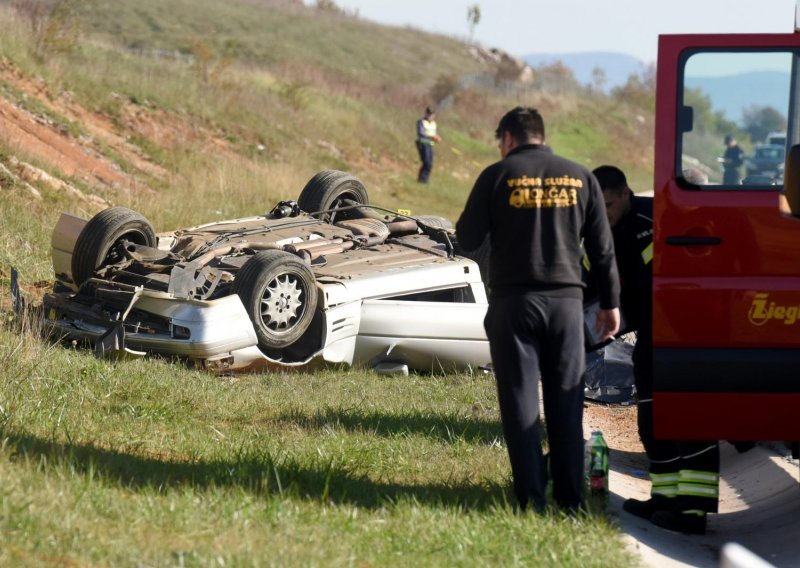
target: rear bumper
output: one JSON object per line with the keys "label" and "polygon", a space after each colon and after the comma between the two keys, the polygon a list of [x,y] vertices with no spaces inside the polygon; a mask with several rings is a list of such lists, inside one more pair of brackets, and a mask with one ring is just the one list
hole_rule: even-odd
{"label": "rear bumper", "polygon": [[[126,346],[132,349],[195,359],[208,359],[237,350],[257,345],[257,338],[252,324],[238,296],[233,295],[210,301],[194,302],[171,298],[159,293],[149,295],[145,293],[136,305],[137,309],[167,320],[171,331],[160,333],[137,331],[136,321],[130,318],[126,321]],[[88,321],[85,308],[69,300],[66,294],[51,294],[44,298],[44,325],[53,334],[75,339],[94,342],[115,325],[116,321],[109,318],[105,321]],[[176,337],[173,331],[178,326],[188,331],[188,339]]]}

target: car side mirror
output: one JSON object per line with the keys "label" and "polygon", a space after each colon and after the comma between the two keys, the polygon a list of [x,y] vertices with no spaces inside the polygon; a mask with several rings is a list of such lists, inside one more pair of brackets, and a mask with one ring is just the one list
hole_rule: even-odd
{"label": "car side mirror", "polygon": [[787,153],[785,163],[783,196],[785,197],[789,210],[793,216],[800,217],[800,145],[793,145]]}

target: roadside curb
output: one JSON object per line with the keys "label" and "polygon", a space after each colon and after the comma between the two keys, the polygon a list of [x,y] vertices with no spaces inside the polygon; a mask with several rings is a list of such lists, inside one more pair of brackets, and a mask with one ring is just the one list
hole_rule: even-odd
{"label": "roadside curb", "polygon": [[740,454],[728,443],[721,443],[720,514],[709,516],[707,535],[689,536],[662,530],[643,520],[622,511],[622,502],[628,498],[648,499],[649,483],[646,475],[647,461],[643,453],[615,451],[610,441],[610,512],[624,534],[629,549],[639,556],[645,566],[670,567],[718,567],[721,548],[728,542],[736,542],[777,567],[800,567],[800,483],[797,460],[792,460],[787,450],[777,443],[760,443],[750,451]]}

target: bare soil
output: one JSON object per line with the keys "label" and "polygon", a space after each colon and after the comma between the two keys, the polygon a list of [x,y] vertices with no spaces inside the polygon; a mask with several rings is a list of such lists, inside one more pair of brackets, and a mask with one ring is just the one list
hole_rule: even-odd
{"label": "bare soil", "polygon": [[[21,161],[35,160],[49,168],[53,174],[65,179],[81,180],[89,187],[111,196],[118,192],[151,193],[153,181],[175,181],[174,174],[155,162],[132,140],[141,139],[163,148],[173,148],[180,144],[194,144],[205,147],[216,155],[222,154],[236,159],[240,158],[224,137],[177,115],[120,97],[113,117],[98,110],[90,110],[75,102],[69,92],[52,93],[43,81],[28,78],[8,60],[0,60],[0,86],[7,85],[9,95],[0,95],[0,139]],[[76,137],[68,132],[68,122],[78,125],[82,135]]]}
{"label": "bare soil", "polygon": [[594,429],[603,432],[604,437],[611,448],[628,453],[643,453],[644,449],[639,438],[636,420],[636,408],[635,404],[627,405],[617,405],[588,402],[584,406],[584,428],[588,436]]}

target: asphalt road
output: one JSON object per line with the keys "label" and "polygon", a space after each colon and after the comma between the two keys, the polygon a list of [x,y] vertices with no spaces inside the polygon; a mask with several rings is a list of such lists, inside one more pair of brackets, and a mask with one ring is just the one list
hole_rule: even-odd
{"label": "asphalt road", "polygon": [[782,443],[760,443],[750,451],[740,454],[728,443],[721,443],[722,475],[719,514],[709,516],[707,532],[704,536],[691,536],[668,532],[621,510],[622,501],[630,497],[645,499],[649,496],[649,482],[646,477],[647,462],[643,452],[614,448],[611,440],[610,466],[611,512],[627,536],[628,546],[641,557],[643,565],[661,568],[680,567],[720,567],[720,551],[727,542],[736,542],[776,567],[800,567],[800,468]]}

